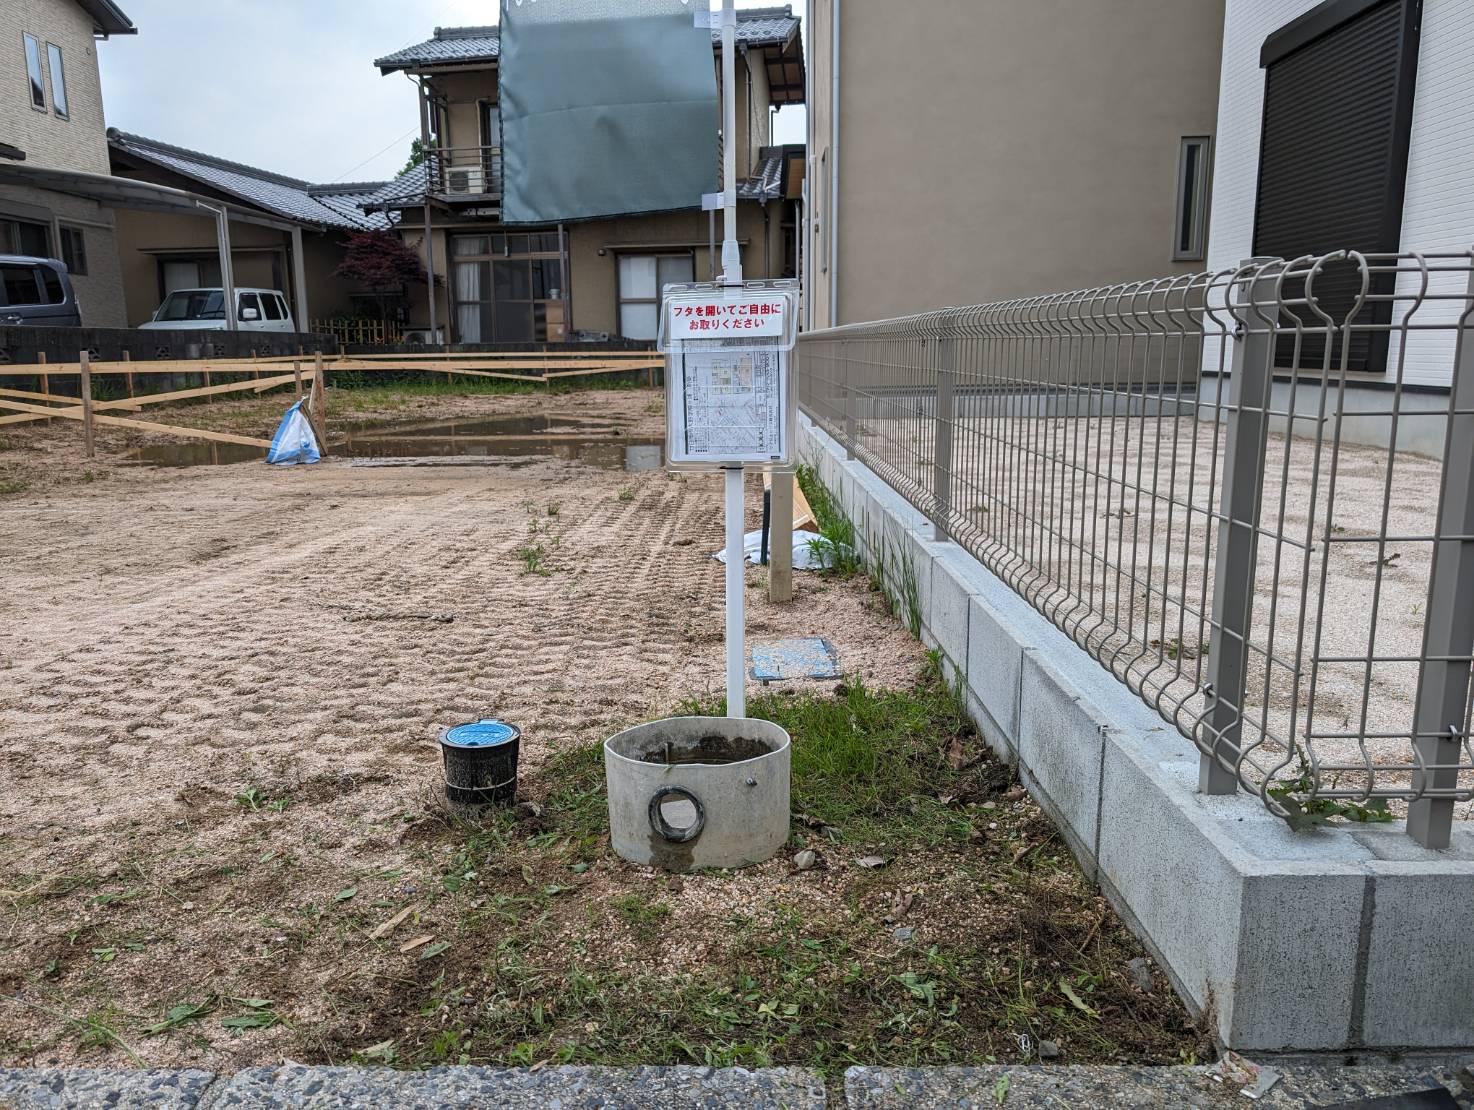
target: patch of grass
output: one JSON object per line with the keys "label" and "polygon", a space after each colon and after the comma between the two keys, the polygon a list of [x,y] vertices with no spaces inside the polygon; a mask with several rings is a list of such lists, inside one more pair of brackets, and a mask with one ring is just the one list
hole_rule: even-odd
{"label": "patch of grass", "polygon": [[20,479],[0,479],[0,496],[11,495],[21,493],[30,487],[30,482]]}
{"label": "patch of grass", "polygon": [[620,918],[640,937],[648,940],[657,935],[662,925],[671,915],[670,907],[664,903],[650,900],[644,895],[636,892],[615,897],[609,902]]}
{"label": "patch of grass", "polygon": [[[973,825],[937,799],[985,796],[1006,788],[1012,779],[1011,769],[987,756],[954,691],[943,681],[937,656],[932,655],[922,678],[909,690],[874,689],[855,678],[842,683],[833,695],[764,693],[748,700],[748,716],[776,722],[793,736],[792,765],[793,808],[850,840],[886,846],[968,839]],[[724,715],[725,698],[682,703],[680,712],[691,715]]]}
{"label": "patch of grass", "polygon": [[802,465],[797,470],[796,478],[814,513],[820,532],[819,538],[809,544],[822,565],[824,572],[840,578],[850,578],[862,572],[863,564],[859,554],[855,526],[819,480],[812,466]]}
{"label": "patch of grass", "polygon": [[636,493],[634,487],[628,486],[620,489],[618,493],[618,500],[621,502],[630,502],[635,499]]}

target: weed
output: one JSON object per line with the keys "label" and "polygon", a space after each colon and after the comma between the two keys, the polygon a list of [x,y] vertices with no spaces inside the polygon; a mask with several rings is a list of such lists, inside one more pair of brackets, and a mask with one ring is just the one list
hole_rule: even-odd
{"label": "weed", "polygon": [[618,500],[621,502],[630,502],[635,499],[636,493],[634,487],[627,486],[620,489],[618,493]]}
{"label": "weed", "polygon": [[285,810],[290,803],[290,799],[284,797],[275,799],[268,798],[261,790],[253,786],[247,788],[235,796],[234,800],[237,805],[249,812],[255,812],[266,811],[279,813]]}
{"label": "weed", "polygon": [[546,513],[548,517],[554,517],[558,516],[561,506],[560,502],[554,501],[546,504]]}
{"label": "weed", "polygon": [[516,553],[524,566],[521,572],[524,576],[529,575],[549,576],[552,572],[545,563],[547,551],[542,542],[523,545]]}
{"label": "weed", "polygon": [[30,487],[30,482],[19,479],[0,479],[0,496],[15,494],[22,492]]}
{"label": "weed", "polygon": [[1298,777],[1268,789],[1267,793],[1286,810],[1285,820],[1295,830],[1318,827],[1338,818],[1361,823],[1386,823],[1394,820],[1394,815],[1388,810],[1386,799],[1376,798],[1362,804],[1352,801],[1314,796],[1318,786],[1309,764],[1304,755],[1297,749]]}

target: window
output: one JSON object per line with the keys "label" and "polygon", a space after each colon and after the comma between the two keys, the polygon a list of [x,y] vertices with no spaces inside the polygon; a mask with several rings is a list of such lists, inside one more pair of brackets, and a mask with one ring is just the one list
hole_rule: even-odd
{"label": "window", "polygon": [[31,107],[44,112],[46,110],[45,93],[43,81],[41,56],[39,40],[27,33],[23,33],[25,59],[30,91]]}
{"label": "window", "polygon": [[24,265],[0,265],[0,289],[3,289],[3,303],[10,306],[33,305],[44,303],[41,286],[37,279],[35,267]]}
{"label": "window", "polygon": [[[1265,89],[1253,241],[1253,254],[1288,258],[1344,250],[1391,252],[1399,248],[1417,58],[1420,0],[1328,0],[1268,36],[1261,52]],[[1349,369],[1380,371],[1386,366],[1387,330],[1357,327],[1343,353],[1339,333],[1327,353],[1325,336],[1304,336],[1297,368],[1339,368],[1344,354]],[[1338,322],[1344,319],[1361,292],[1356,267],[1332,265],[1315,280],[1319,306]],[[1390,319],[1391,302],[1373,299],[1358,313],[1357,324],[1386,324]],[[1391,292],[1391,274],[1377,275],[1369,292],[1374,298]],[[1283,367],[1293,363],[1293,336],[1287,336],[1276,355]],[[1303,282],[1286,282],[1286,297],[1303,296]]]}
{"label": "window", "polygon": [[65,293],[60,278],[55,270],[50,267],[38,267],[38,276],[40,277],[45,295],[46,302],[52,304],[59,304],[65,302]]}
{"label": "window", "polygon": [[280,321],[283,317],[281,302],[275,295],[271,294],[261,295],[261,305],[264,312],[264,319]]}
{"label": "window", "polygon": [[161,259],[159,263],[160,275],[160,296],[164,297],[177,290],[182,290],[217,287],[221,285],[221,277],[217,257],[196,259]]}
{"label": "window", "polygon": [[50,240],[50,228],[47,224],[0,216],[0,252],[38,257],[51,257]]}
{"label": "window", "polygon": [[59,47],[48,42],[47,50],[50,74],[53,108],[56,115],[64,119],[69,118],[68,103],[62,55]]}
{"label": "window", "polygon": [[71,274],[78,275],[87,275],[87,263],[83,230],[63,225],[60,229],[61,257]]}
{"label": "window", "polygon": [[225,318],[222,293],[218,290],[197,289],[171,293],[164,300],[154,318],[158,321],[210,320],[221,320]]}
{"label": "window", "polygon": [[553,335],[561,335],[562,263],[562,240],[558,231],[535,233],[454,235],[450,244],[456,336],[460,342],[546,341]]}
{"label": "window", "polygon": [[1173,259],[1177,261],[1201,260],[1205,257],[1208,198],[1208,179],[1211,163],[1211,140],[1207,137],[1186,137],[1181,140],[1178,175]]}
{"label": "window", "polygon": [[676,282],[690,282],[694,280],[694,256],[689,252],[679,254],[659,255],[621,255],[618,260],[619,294],[619,334],[630,339],[657,339],[659,303],[662,289],[668,284]]}
{"label": "window", "polygon": [[[238,297],[238,320],[245,321],[250,318],[259,321],[263,318],[259,299],[256,293],[240,293]],[[253,312],[253,316],[247,317],[248,310]]]}

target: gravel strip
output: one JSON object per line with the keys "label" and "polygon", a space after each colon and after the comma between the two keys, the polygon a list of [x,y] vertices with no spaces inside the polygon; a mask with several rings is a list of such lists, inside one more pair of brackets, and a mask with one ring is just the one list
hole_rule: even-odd
{"label": "gravel strip", "polygon": [[1474,1079],[1453,1070],[1395,1066],[1320,1068],[1297,1066],[1279,1068],[1282,1078],[1267,1094],[1251,1102],[1236,1087],[1214,1081],[1208,1067],[998,1066],[994,1067],[912,1069],[852,1067],[845,1072],[845,1093],[849,1110],[957,1110],[1008,1107],[1083,1108],[1087,1107],[1180,1108],[1258,1107],[1288,1110],[1426,1090],[1443,1085],[1464,1109],[1474,1105]]}
{"label": "gravel strip", "polygon": [[824,1083],[816,1072],[793,1068],[761,1069],[682,1067],[613,1068],[597,1067],[553,1067],[537,1070],[446,1067],[415,1073],[373,1069],[288,1066],[246,1069],[212,1092],[201,1106],[210,1110],[233,1108],[350,1108],[393,1105],[398,1110],[441,1110],[445,1108],[496,1107],[500,1110],[593,1110],[685,1110],[689,1108],[752,1108],[756,1110],[821,1110],[825,1105]]}
{"label": "gravel strip", "polygon": [[197,1070],[57,1069],[0,1069],[0,1106],[8,1110],[67,1110],[107,1106],[111,1110],[184,1110],[198,1106],[204,1092],[216,1078],[212,1073]]}

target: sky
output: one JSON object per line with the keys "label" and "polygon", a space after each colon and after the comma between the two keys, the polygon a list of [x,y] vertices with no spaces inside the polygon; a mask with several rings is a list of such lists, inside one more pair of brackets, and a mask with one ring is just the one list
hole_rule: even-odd
{"label": "sky", "polygon": [[[411,82],[401,74],[380,76],[372,60],[431,37],[434,27],[496,23],[498,0],[246,0],[245,4],[208,0],[119,0],[140,33],[98,43],[107,126],[317,183],[381,180],[394,176],[405,164],[410,143],[419,133],[418,109]],[[804,141],[803,107],[781,109],[775,121],[775,142]],[[781,0],[735,0],[739,8],[769,6]],[[786,0],[801,17],[805,0]]]}

